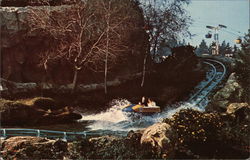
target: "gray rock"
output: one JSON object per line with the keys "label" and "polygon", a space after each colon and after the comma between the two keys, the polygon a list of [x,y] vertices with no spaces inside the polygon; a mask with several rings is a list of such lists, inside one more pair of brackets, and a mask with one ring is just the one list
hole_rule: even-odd
{"label": "gray rock", "polygon": [[67,5],[62,5],[60,6],[35,6],[29,7],[31,6],[25,7],[0,7],[0,15],[1,35],[1,44],[3,48],[8,48],[16,45],[21,42],[27,36],[36,36],[33,32],[32,34],[28,31],[30,30],[28,26],[29,21],[28,16],[32,9],[40,9],[45,10],[56,11],[60,13],[63,13],[64,9],[71,6]]}
{"label": "gray rock", "polygon": [[224,87],[217,92],[213,97],[212,100],[212,105],[226,109],[229,104],[229,101],[236,101],[236,102],[240,100],[241,95],[243,91],[242,87],[239,84],[236,80],[235,73],[232,73],[229,77]]}
{"label": "gray rock", "polygon": [[1,154],[2,158],[7,159],[5,160],[12,159],[62,159],[67,152],[67,143],[60,140],[51,140],[43,138],[36,137],[32,137],[28,136],[29,137],[12,137],[6,140],[2,141]]}
{"label": "gray rock", "polygon": [[250,105],[249,107],[248,103],[231,103],[227,108],[227,112],[228,114],[232,114],[236,112],[238,110],[244,107],[250,108]]}
{"label": "gray rock", "polygon": [[174,154],[174,148],[176,141],[176,134],[169,124],[165,123],[157,123],[147,128],[143,133],[140,143],[143,145],[149,145],[154,151],[163,156],[165,157],[163,158],[171,158]]}

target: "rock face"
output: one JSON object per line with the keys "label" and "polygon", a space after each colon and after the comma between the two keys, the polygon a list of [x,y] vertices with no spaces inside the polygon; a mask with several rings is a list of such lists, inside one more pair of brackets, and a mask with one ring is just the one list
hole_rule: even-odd
{"label": "rock face", "polygon": [[[10,81],[0,78],[0,92],[3,98],[4,97],[14,97],[17,95],[23,95],[21,94],[30,95],[35,95],[44,91],[46,92],[47,91],[54,94],[60,94],[71,93],[73,88],[72,84],[64,85],[54,85],[50,83],[19,83]],[[121,76],[111,81],[107,81],[107,86],[110,87],[116,87],[127,82],[135,79],[141,77],[142,73],[134,73],[136,74],[131,74],[127,76]],[[76,92],[80,93],[84,93],[94,91],[100,90],[104,89],[104,83],[94,83],[86,85],[82,84],[79,84],[76,88]]]}
{"label": "rock face", "polygon": [[224,87],[220,90],[212,97],[212,101],[211,106],[213,106],[215,110],[219,108],[225,111],[227,106],[228,106],[230,102],[239,102],[243,91],[242,87],[239,84],[236,80],[235,73],[232,73],[229,77]]}
{"label": "rock face", "polygon": [[59,140],[49,140],[44,138],[34,137],[13,137],[1,142],[1,155],[5,160],[18,159],[63,159],[63,155],[67,152],[67,143]]}
{"label": "rock face", "polygon": [[[227,108],[226,116],[225,114],[224,117],[223,115],[225,124],[221,129],[220,134],[219,134],[225,146],[229,146],[233,148],[235,152],[239,154],[239,153],[244,157],[246,158],[250,156],[249,144],[250,134],[249,136],[250,126],[250,105],[246,103],[231,103]],[[237,158],[234,154],[232,157]]]}
{"label": "rock face", "polygon": [[238,111],[245,108],[249,108],[250,106],[249,107],[248,103],[232,103],[227,107],[227,111],[225,111],[229,114],[234,114],[238,112],[240,112]]}
{"label": "rock face", "polygon": [[176,142],[177,137],[176,132],[172,129],[170,125],[165,123],[156,123],[145,130],[141,138],[140,143],[143,145],[148,145],[154,150],[152,151],[163,156],[162,158],[166,157],[170,158],[173,157],[174,149]]}
{"label": "rock face", "polygon": [[15,125],[32,125],[43,124],[62,123],[66,123],[71,122],[77,120],[81,118],[81,115],[74,113],[73,114],[73,109],[70,107],[58,107],[54,100],[50,98],[39,97],[35,98],[26,100],[13,101],[2,99],[0,99],[0,104],[1,124],[4,125],[9,125],[7,126]]}
{"label": "rock face", "polygon": [[[2,71],[2,78],[3,78],[17,82],[40,82],[44,77],[45,73],[43,69],[40,65],[40,56],[42,52],[46,46],[46,40],[44,37],[38,36],[29,32],[30,30],[28,26],[29,21],[27,16],[30,11],[31,7],[0,7],[1,24],[1,46],[2,62],[3,66]],[[57,6],[50,8],[55,11],[60,12],[59,13],[63,11],[63,6]],[[68,79],[67,78],[67,73],[64,78]]]}
{"label": "rock face", "polygon": [[52,6],[55,6],[65,4],[70,4],[74,3],[74,1],[68,0],[51,0],[53,1],[49,0],[2,0],[0,1],[1,6],[5,6],[3,7],[9,6],[18,7],[33,6],[37,6],[48,5],[48,4]]}
{"label": "rock face", "polygon": [[26,34],[28,29],[27,26],[27,20],[26,16],[27,16],[28,9],[26,8],[20,7],[22,8],[12,7],[2,7],[0,8],[1,20],[1,37],[2,35],[1,42],[2,46],[0,47],[7,48],[12,47],[17,44],[21,42],[20,41],[24,39],[25,34]]}
{"label": "rock face", "polygon": [[[59,84],[68,84],[72,82],[73,76],[71,65],[66,60],[59,60],[56,62],[48,63],[48,70],[46,71],[40,62],[41,56],[46,50],[49,44],[48,37],[39,35],[35,33],[30,32],[28,15],[31,9],[48,9],[59,14],[57,15],[64,14],[65,7],[70,7],[73,1],[67,0],[57,0],[48,2],[56,4],[50,4],[50,7],[44,7],[43,2],[48,0],[2,0],[0,10],[1,40],[1,48],[2,72],[1,77],[5,79],[17,82],[47,82]],[[79,82],[86,84],[92,82],[98,83],[101,81],[102,73],[98,74],[90,70],[86,69],[79,74]],[[131,37],[136,34],[139,40],[133,53],[141,53],[145,47],[144,45],[146,38],[144,30],[135,30],[127,37]],[[142,19],[138,19],[138,28],[144,25]],[[131,68],[128,73],[135,72],[135,68]],[[130,45],[134,45],[134,43]]]}
{"label": "rock face", "polygon": [[140,145],[140,139],[142,134],[140,132],[136,132],[130,131],[127,137],[126,137],[105,136],[92,138],[81,142],[75,143],[70,144],[69,147],[70,159],[80,159],[78,158],[87,159],[148,159],[153,158],[153,156],[150,151],[146,149]]}

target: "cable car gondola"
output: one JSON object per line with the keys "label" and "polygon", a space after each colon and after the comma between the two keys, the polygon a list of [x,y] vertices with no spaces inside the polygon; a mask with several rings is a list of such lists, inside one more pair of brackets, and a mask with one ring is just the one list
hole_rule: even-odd
{"label": "cable car gondola", "polygon": [[205,38],[212,38],[212,36],[211,32],[207,32],[209,33],[205,35]]}
{"label": "cable car gondola", "polygon": [[242,41],[241,38],[237,38],[235,41],[236,44],[241,44]]}

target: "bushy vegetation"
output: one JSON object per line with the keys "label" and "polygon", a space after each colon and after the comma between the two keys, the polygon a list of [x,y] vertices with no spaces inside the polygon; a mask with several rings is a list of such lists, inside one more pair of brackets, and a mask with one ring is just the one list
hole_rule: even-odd
{"label": "bushy vegetation", "polygon": [[241,49],[236,56],[236,66],[235,70],[237,77],[237,78],[239,82],[243,88],[244,90],[243,89],[242,101],[244,101],[250,103],[250,29],[248,33],[248,34],[245,35],[244,40],[241,45],[242,48]]}
{"label": "bushy vegetation", "polygon": [[219,116],[220,115],[212,114],[204,114],[198,111],[190,109],[186,109],[188,110],[182,110],[174,115],[172,119],[173,121],[171,122],[173,127],[175,128],[178,133],[178,140],[180,144],[188,144],[196,142],[201,143],[208,141],[210,141],[216,139],[216,132],[222,125],[223,124]]}
{"label": "bushy vegetation", "polygon": [[[248,132],[249,128],[247,124],[249,123],[249,119],[247,115],[250,110],[248,106],[239,109],[234,112],[229,114],[209,113],[204,113],[196,110],[190,109],[185,109],[181,110],[175,114],[169,119],[165,119],[164,122],[170,124],[173,128],[177,134],[176,153],[176,158],[215,158],[232,158],[247,157],[248,153],[247,149],[243,147],[248,146],[248,141],[249,137]],[[238,149],[234,147],[239,147]]]}

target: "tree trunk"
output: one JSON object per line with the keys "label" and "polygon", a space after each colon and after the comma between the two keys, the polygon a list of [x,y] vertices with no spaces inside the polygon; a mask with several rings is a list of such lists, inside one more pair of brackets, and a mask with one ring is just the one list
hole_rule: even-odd
{"label": "tree trunk", "polygon": [[74,93],[76,89],[77,85],[78,75],[79,70],[78,69],[74,69],[74,76],[72,84],[73,85],[72,89],[72,93]]}
{"label": "tree trunk", "polygon": [[108,91],[107,90],[107,81],[108,65],[108,61],[109,47],[110,43],[109,45],[110,37],[109,38],[110,27],[110,13],[111,5],[111,1],[109,1],[109,3],[107,17],[106,24],[107,22],[107,31],[106,48],[105,63],[104,79],[104,87],[105,93],[106,95]]}
{"label": "tree trunk", "polygon": [[107,94],[107,79],[108,65],[108,53],[106,53],[105,62],[105,70],[104,75],[105,73],[104,78],[104,84],[105,90],[105,94]]}
{"label": "tree trunk", "polygon": [[142,88],[144,86],[145,78],[146,70],[146,66],[147,58],[148,54],[146,53],[144,58],[143,69],[143,73],[142,77],[141,86]]}

